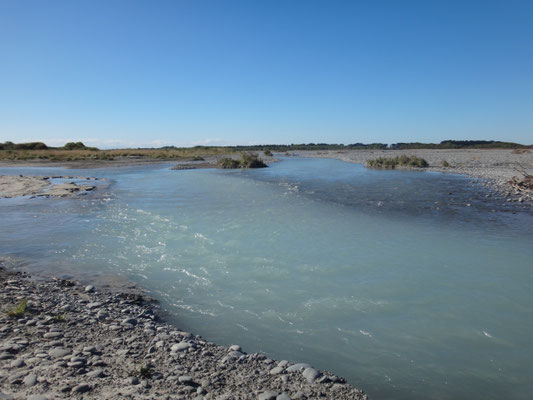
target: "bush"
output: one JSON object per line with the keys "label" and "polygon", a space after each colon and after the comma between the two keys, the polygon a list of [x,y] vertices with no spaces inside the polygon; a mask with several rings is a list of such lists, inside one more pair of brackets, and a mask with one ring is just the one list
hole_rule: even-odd
{"label": "bush", "polygon": [[94,147],[89,147],[85,146],[82,142],[67,142],[63,147],[64,150],[88,150],[97,151],[98,149]]}
{"label": "bush", "polygon": [[429,165],[425,159],[414,156],[401,155],[393,158],[381,157],[374,159],[368,160],[366,165],[368,168],[387,169],[395,169],[396,167],[413,168],[425,168],[429,166]]}
{"label": "bush", "polygon": [[442,160],[442,164],[441,162],[442,167],[447,168],[451,167],[451,166],[446,160]]}
{"label": "bush", "polygon": [[271,151],[269,149],[265,149],[264,151],[264,155],[267,156],[271,156],[273,155]]}
{"label": "bush", "polygon": [[237,160],[230,158],[221,158],[217,163],[217,168],[226,169],[249,168],[263,168],[268,166],[255,154],[250,154],[242,153],[242,160]]}
{"label": "bush", "polygon": [[256,155],[254,154],[244,154],[242,155],[242,159],[240,162],[240,167],[243,168],[263,168],[268,166]]}
{"label": "bush", "polygon": [[240,168],[240,161],[232,159],[233,158],[222,158],[218,160],[217,164],[217,168],[226,169],[231,169]]}

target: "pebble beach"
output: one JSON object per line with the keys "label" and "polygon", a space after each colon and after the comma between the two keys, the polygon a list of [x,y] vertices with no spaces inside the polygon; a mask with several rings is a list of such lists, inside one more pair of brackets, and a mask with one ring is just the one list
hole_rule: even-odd
{"label": "pebble beach", "polygon": [[1,266],[0,272],[2,309],[0,316],[0,400],[17,399],[40,400],[80,398],[109,399],[245,399],[276,400],[325,398],[332,399],[367,399],[366,395],[360,390],[346,383],[344,379],[306,364],[272,360],[260,353],[249,354],[237,344],[229,347],[219,346],[169,324],[157,316],[157,306],[151,299],[138,293],[106,291],[92,285],[86,286],[74,281],[58,279],[39,281],[22,272],[13,272]]}

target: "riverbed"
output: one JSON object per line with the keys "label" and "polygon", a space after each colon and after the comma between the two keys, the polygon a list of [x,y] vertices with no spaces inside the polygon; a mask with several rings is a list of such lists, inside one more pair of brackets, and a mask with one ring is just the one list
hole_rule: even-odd
{"label": "riverbed", "polygon": [[[285,158],[265,169],[244,171],[198,170],[171,171],[167,165],[72,171],[68,174],[105,178],[106,187],[76,199],[1,199],[0,206],[3,228],[0,234],[0,252],[30,271],[91,280],[100,275],[118,274],[132,280],[160,301],[171,321],[214,342],[227,345],[237,343],[250,351],[262,351],[271,357],[306,362],[338,374],[376,399],[528,398],[533,388],[527,372],[533,349],[529,339],[533,333],[532,304],[533,213],[522,205],[504,201],[472,178],[434,172],[366,170],[363,166],[330,159]],[[0,174],[51,175],[65,172],[60,168],[2,168]]]}

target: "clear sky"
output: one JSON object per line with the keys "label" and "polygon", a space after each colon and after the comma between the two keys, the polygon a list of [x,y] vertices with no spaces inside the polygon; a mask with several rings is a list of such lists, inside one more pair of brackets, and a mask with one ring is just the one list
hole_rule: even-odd
{"label": "clear sky", "polygon": [[338,1],[254,0],[232,1],[191,1],[81,0],[56,1],[0,0],[0,141],[43,141],[54,146],[73,140],[104,147],[216,144],[401,142],[406,141],[436,142],[447,139],[491,139],[533,144],[533,1],[504,0]]}

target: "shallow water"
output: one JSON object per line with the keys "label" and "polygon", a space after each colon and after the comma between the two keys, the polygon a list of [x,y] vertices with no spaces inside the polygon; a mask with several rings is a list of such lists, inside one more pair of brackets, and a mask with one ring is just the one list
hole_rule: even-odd
{"label": "shallow water", "polygon": [[[67,171],[69,175],[106,177],[106,187],[79,200],[59,199],[0,199],[0,254],[22,261],[27,269],[74,276],[119,273],[137,282],[159,300],[177,325],[221,344],[240,344],[247,352],[262,351],[273,358],[304,361],[341,375],[376,399],[411,399],[530,398],[533,388],[530,378],[533,355],[533,262],[533,213],[489,196],[483,187],[462,176],[405,171],[375,171],[333,159],[285,159],[267,169],[243,171],[199,170],[171,171],[165,166]],[[0,174],[46,174],[66,171],[60,169],[0,169]]]}

